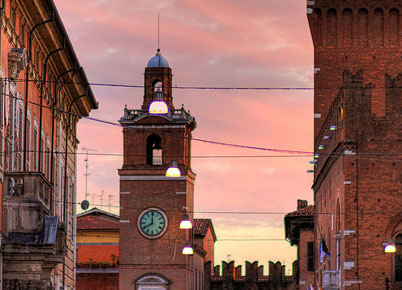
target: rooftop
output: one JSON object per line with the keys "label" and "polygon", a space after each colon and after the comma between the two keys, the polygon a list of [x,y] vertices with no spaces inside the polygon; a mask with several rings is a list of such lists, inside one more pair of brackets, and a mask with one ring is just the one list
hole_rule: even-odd
{"label": "rooftop", "polygon": [[306,216],[314,216],[314,205],[309,205],[309,206],[302,208],[293,212],[287,214],[286,216],[289,217]]}
{"label": "rooftop", "polygon": [[169,64],[167,60],[161,55],[159,47],[156,54],[156,55],[150,59],[147,65],[147,68],[164,67],[169,68]]}
{"label": "rooftop", "polygon": [[207,233],[209,228],[211,228],[211,232],[213,236],[214,240],[216,240],[216,236],[213,228],[212,221],[211,219],[194,219],[193,227],[194,233],[194,235],[200,237],[204,238],[205,237]]}
{"label": "rooftop", "polygon": [[119,230],[119,218],[118,216],[96,208],[90,210],[77,215],[77,230]]}

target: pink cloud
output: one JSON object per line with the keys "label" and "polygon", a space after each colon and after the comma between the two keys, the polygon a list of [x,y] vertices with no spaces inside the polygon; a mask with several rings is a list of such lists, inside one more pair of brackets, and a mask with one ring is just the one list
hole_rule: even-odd
{"label": "pink cloud", "polygon": [[[310,34],[305,13],[305,2],[288,0],[280,1],[234,0],[212,1],[163,0],[158,1],[138,0],[134,2],[127,0],[95,0],[83,1],[78,5],[73,1],[55,0],[81,62],[91,82],[142,84],[144,68],[149,58],[155,54],[157,43],[157,13],[161,15],[161,42],[162,54],[168,59],[174,74],[173,84],[183,86],[261,87],[296,87],[312,85],[313,54]],[[290,91],[207,91],[174,89],[174,101],[177,108],[182,104],[196,117],[199,126],[194,133],[194,137],[262,147],[293,149],[308,151],[312,150],[313,132],[313,113],[312,92]],[[194,158],[193,167],[197,174],[195,205],[196,210],[225,210],[289,212],[295,209],[297,197],[312,201],[311,176],[306,173],[309,158],[276,158],[208,159]],[[143,89],[111,88],[94,86],[93,89],[100,103],[100,109],[91,113],[93,117],[115,122],[122,116],[124,105],[128,104],[129,108],[140,108],[143,95]],[[82,119],[79,125],[79,137],[81,145],[104,152],[122,153],[122,129]],[[102,190],[115,196],[114,203],[118,200],[118,182],[117,169],[121,167],[121,158],[90,156],[89,192],[99,194]],[[257,258],[264,262],[270,259],[280,259],[276,252],[289,252],[286,261],[289,266],[295,254],[285,244],[264,244],[264,250],[254,244],[247,247],[243,244],[217,244],[217,257],[224,258],[229,248],[233,258],[241,260]],[[224,226],[236,227],[240,234],[252,225],[263,234],[267,230],[252,216],[242,217],[227,215],[213,215],[216,219],[217,235],[225,235]],[[193,155],[254,155],[271,153],[210,145],[193,141]],[[78,159],[78,192],[79,200],[83,198],[85,184],[84,173],[84,157],[80,155]],[[262,219],[263,224],[271,225],[283,236],[283,216],[275,216]],[[99,196],[94,201],[100,203]]]}

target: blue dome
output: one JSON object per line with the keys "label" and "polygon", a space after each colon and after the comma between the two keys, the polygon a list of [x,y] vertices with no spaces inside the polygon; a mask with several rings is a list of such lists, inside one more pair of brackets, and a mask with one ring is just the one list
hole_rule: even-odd
{"label": "blue dome", "polygon": [[169,67],[168,61],[161,55],[160,50],[161,49],[158,49],[156,55],[150,59],[147,65],[147,68],[160,67]]}

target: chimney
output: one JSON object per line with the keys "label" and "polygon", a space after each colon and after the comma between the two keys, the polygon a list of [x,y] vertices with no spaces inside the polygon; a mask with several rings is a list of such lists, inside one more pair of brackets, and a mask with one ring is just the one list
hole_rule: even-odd
{"label": "chimney", "polygon": [[308,204],[307,200],[302,200],[298,199],[297,202],[297,210],[299,210],[307,207],[308,205]]}

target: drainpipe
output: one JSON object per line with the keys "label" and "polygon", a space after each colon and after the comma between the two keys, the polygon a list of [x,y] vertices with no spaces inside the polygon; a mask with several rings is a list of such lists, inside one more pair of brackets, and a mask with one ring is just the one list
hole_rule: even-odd
{"label": "drainpipe", "polygon": [[[23,171],[26,171],[27,145],[27,132],[26,127],[27,129],[27,122],[28,102],[29,96],[28,98],[29,88],[29,72],[30,66],[32,59],[32,42],[33,34],[37,28],[41,26],[54,21],[54,11],[53,11],[51,16],[49,19],[39,23],[33,26],[29,33],[28,42],[28,57],[26,70],[25,89],[25,107],[24,114],[25,112],[24,119],[24,140],[23,161]],[[39,139],[41,136],[39,132],[39,135]]]}
{"label": "drainpipe", "polygon": [[58,75],[55,81],[53,91],[54,95],[54,99],[52,109],[52,126],[51,147],[51,174],[50,179],[52,186],[52,196],[54,193],[54,181],[53,183],[54,177],[54,172],[53,168],[54,166],[53,162],[54,152],[53,153],[54,145],[54,139],[55,131],[54,127],[55,121],[55,109],[58,104],[58,83],[61,78],[62,77],[67,74],[73,72],[77,70],[77,68],[75,68],[65,71]]}
{"label": "drainpipe", "polygon": [[[52,51],[48,54],[45,60],[43,71],[43,82],[41,83],[40,104],[40,108],[39,129],[39,136],[41,136],[42,127],[42,123],[43,105],[42,107],[43,101],[43,95],[44,87],[46,83],[47,76],[47,72],[48,64],[50,57],[64,49],[66,40],[64,39],[63,45],[62,47]],[[38,152],[34,154],[38,154],[38,171],[41,172],[42,168],[42,161],[41,163],[42,155],[42,149],[41,151],[42,145],[42,138],[40,137],[39,139]]]}
{"label": "drainpipe", "polygon": [[[65,153],[64,172],[64,200],[63,204],[64,210],[64,221],[66,224],[65,244],[67,245],[68,224],[67,217],[68,219],[67,213],[67,209],[68,187],[68,183],[67,185],[68,178],[67,174],[68,162],[68,135],[71,124],[71,113],[72,107],[76,101],[80,100],[79,99],[88,95],[88,91],[89,85],[87,85],[87,88],[85,93],[81,95],[74,98],[69,105],[67,113],[68,115],[68,125],[66,126],[65,137],[65,150],[64,155]],[[63,262],[63,289],[65,289],[65,262]]]}

